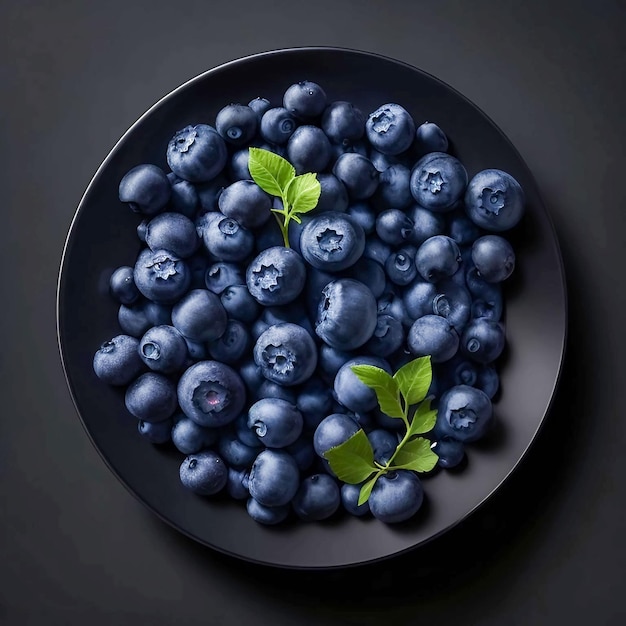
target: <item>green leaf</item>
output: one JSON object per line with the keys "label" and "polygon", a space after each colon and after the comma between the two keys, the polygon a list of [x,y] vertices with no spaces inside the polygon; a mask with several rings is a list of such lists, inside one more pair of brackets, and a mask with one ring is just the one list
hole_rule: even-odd
{"label": "green leaf", "polygon": [[377,469],[374,465],[373,450],[365,432],[361,428],[357,432],[341,444],[325,452],[323,456],[327,459],[333,471],[341,481],[351,484],[357,484],[368,478]]}
{"label": "green leaf", "polygon": [[416,404],[425,398],[432,381],[431,356],[424,356],[416,359],[408,363],[402,367],[395,373],[394,378],[397,382],[398,386],[408,405]]}
{"label": "green leaf", "polygon": [[292,179],[285,190],[287,202],[291,207],[290,214],[302,214],[307,212],[316,207],[321,193],[321,186],[314,173],[305,173]]}
{"label": "green leaf", "polygon": [[405,443],[397,452],[394,458],[392,468],[413,470],[417,472],[427,472],[433,469],[437,462],[438,458],[431,448],[431,442],[427,439],[419,437]]}
{"label": "green leaf", "polygon": [[294,167],[285,159],[274,153],[260,148],[249,147],[249,163],[248,165],[251,176],[258,186],[268,193],[274,196],[282,196],[290,182],[295,178],[296,174]]}
{"label": "green leaf", "polygon": [[375,366],[362,364],[363,365],[352,365],[351,369],[360,381],[375,391],[380,408],[384,413],[393,418],[404,418],[404,412],[399,399],[399,389],[396,380],[384,370]]}
{"label": "green leaf", "polygon": [[363,504],[368,500],[372,490],[377,480],[382,472],[379,472],[373,476],[373,477],[363,484],[359,493],[358,504],[359,506]]}
{"label": "green leaf", "polygon": [[409,438],[414,435],[429,432],[435,425],[437,414],[437,410],[430,408],[431,402],[431,398],[428,398],[419,404],[412,418],[408,431],[408,436]]}

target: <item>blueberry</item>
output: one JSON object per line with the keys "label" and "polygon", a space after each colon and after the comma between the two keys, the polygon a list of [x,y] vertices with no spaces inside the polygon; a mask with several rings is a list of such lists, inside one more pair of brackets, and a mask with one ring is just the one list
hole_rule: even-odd
{"label": "blueberry", "polygon": [[325,92],[320,85],[311,81],[305,80],[291,85],[286,91],[283,98],[283,104],[286,109],[296,117],[302,119],[314,118],[322,114],[326,106],[327,101]]}
{"label": "blueberry", "polygon": [[437,283],[436,288],[437,292],[432,301],[432,313],[439,315],[447,319],[457,332],[461,332],[466,324],[470,320],[472,302],[470,293],[466,288],[459,285],[450,279]]}
{"label": "blueberry", "polygon": [[463,196],[468,183],[467,173],[461,162],[454,157],[442,152],[434,152],[426,155],[419,160],[413,168],[410,182],[411,192],[415,200],[426,209],[442,212],[452,209],[457,201]]}
{"label": "blueberry", "polygon": [[376,408],[378,405],[377,397],[374,389],[364,384],[356,375],[351,368],[356,365],[370,365],[382,369],[388,373],[392,374],[391,368],[387,362],[380,357],[368,356],[359,356],[348,361],[342,365],[337,374],[334,381],[334,391],[336,399],[346,408],[356,413],[366,413]]}
{"label": "blueberry", "polygon": [[301,301],[296,300],[286,305],[280,306],[269,306],[264,309],[262,315],[262,319],[270,325],[273,325],[286,322],[296,324],[303,327],[313,335],[313,330],[306,314],[306,308]]}
{"label": "blueberry", "polygon": [[[323,289],[331,282],[338,277],[334,274],[330,273],[326,271],[322,271],[310,266],[307,269],[307,277],[305,287],[305,303],[308,316],[314,320],[316,316]],[[351,272],[352,268],[348,270]]]}
{"label": "blueberry", "polygon": [[327,344],[337,349],[346,351],[358,348],[368,341],[376,328],[377,318],[377,306],[376,301],[370,289],[362,283],[351,279],[337,279],[324,287],[318,308],[315,330],[316,334]]}
{"label": "blueberry", "polygon": [[435,284],[425,281],[421,277],[417,277],[405,290],[403,294],[403,302],[407,313],[410,318],[415,320],[425,315],[433,313],[433,301],[437,293],[437,288]]}
{"label": "blueberry", "polygon": [[215,360],[231,365],[237,364],[249,352],[252,342],[250,334],[247,328],[242,322],[235,320],[229,320],[223,333],[220,337],[209,342],[208,349],[210,356]]}
{"label": "blueberry", "polygon": [[360,225],[366,235],[372,234],[375,230],[376,218],[376,214],[373,208],[366,202],[362,201],[351,204],[346,211],[347,215],[355,222]]}
{"label": "blueberry", "polygon": [[244,500],[249,497],[249,493],[247,487],[248,476],[249,472],[245,469],[238,470],[229,466],[228,472],[226,488],[229,496],[234,499],[239,500]]}
{"label": "blueberry", "polygon": [[232,286],[239,285],[245,285],[245,274],[239,266],[233,263],[218,262],[209,266],[206,271],[204,284],[208,290],[220,296],[226,289]]}
{"label": "blueberry", "polygon": [[128,266],[122,266],[114,271],[109,281],[109,287],[111,295],[120,303],[126,305],[130,305],[136,302],[140,297],[140,293],[134,281],[134,271],[132,267]]}
{"label": "blueberry", "polygon": [[472,221],[480,227],[490,231],[504,231],[512,228],[520,221],[525,209],[525,198],[523,190],[515,178],[506,172],[496,169],[487,169],[478,173],[470,180],[465,193],[465,206],[467,214]]}
{"label": "blueberry", "polygon": [[317,363],[317,352],[315,344],[310,334],[304,328],[288,322],[271,326],[260,335],[254,347],[254,361],[260,368],[265,378],[286,386],[296,385],[304,382],[314,373]]}
{"label": "blueberry", "polygon": [[171,438],[174,445],[179,451],[186,455],[198,453],[203,449],[212,446],[217,440],[217,430],[201,426],[187,417],[183,417],[174,424],[171,433]]}
{"label": "blueberry", "polygon": [[202,361],[193,365],[186,370],[178,381],[178,402],[185,415],[202,426],[215,427],[224,425],[231,422],[237,417],[244,407],[246,396],[244,384],[240,376],[230,367],[222,363],[214,361]]}
{"label": "blueberry", "polygon": [[402,165],[409,168],[412,164],[406,154],[402,155],[386,155],[373,148],[369,149],[368,156],[379,172],[383,172],[393,165]]}
{"label": "blueberry", "polygon": [[317,458],[313,446],[311,439],[307,436],[301,436],[292,444],[286,447],[285,449],[295,460],[300,472],[309,470]]}
{"label": "blueberry", "polygon": [[386,277],[384,267],[373,259],[362,256],[354,265],[349,268],[347,276],[363,283],[368,286],[375,298],[380,297],[385,290],[386,282]]}
{"label": "blueberry", "polygon": [[252,177],[249,170],[249,147],[248,147],[235,151],[232,155],[227,165],[227,169],[230,179],[235,182],[242,180],[250,180]]}
{"label": "blueberry", "polygon": [[448,469],[456,467],[462,462],[465,456],[465,447],[462,442],[450,437],[445,437],[433,442],[432,450],[438,457],[437,465],[443,468]]}
{"label": "blueberry", "polygon": [[258,124],[258,116],[256,112],[248,106],[236,103],[227,105],[219,111],[216,117],[215,124],[216,129],[220,136],[228,143],[235,146],[241,146],[253,139],[256,133]]}
{"label": "blueberry", "polygon": [[398,445],[398,439],[397,434],[381,428],[377,428],[370,431],[367,436],[374,453],[374,460],[382,464],[387,463],[395,452]]}
{"label": "blueberry", "polygon": [[379,183],[375,193],[372,198],[372,202],[378,211],[389,209],[405,209],[410,205],[413,200],[410,189],[410,179],[411,173],[408,167],[401,164],[396,164],[389,167],[379,174]]}
{"label": "blueberry", "polygon": [[138,422],[138,431],[141,436],[150,442],[157,445],[166,443],[171,440],[172,421],[168,419],[161,422],[153,423],[140,420]]}
{"label": "blueberry", "polygon": [[296,515],[303,521],[318,521],[326,519],[333,515],[338,509],[341,502],[340,489],[335,480],[329,474],[314,474],[303,479],[298,490],[293,499],[292,504],[293,509]]}
{"label": "blueberry", "polygon": [[317,175],[321,190],[317,205],[315,208],[316,213],[327,211],[344,212],[348,207],[349,202],[348,193],[346,187],[337,177],[330,173],[322,173]]}
{"label": "blueberry", "polygon": [[337,159],[333,167],[332,173],[344,184],[348,192],[349,197],[354,200],[362,200],[371,197],[374,193],[378,185],[379,173],[371,161],[366,157],[360,154],[352,152],[348,152],[340,155]]}
{"label": "blueberry", "polygon": [[166,374],[177,372],[183,367],[188,357],[187,345],[183,337],[175,327],[168,325],[161,325],[150,328],[143,336],[139,344],[139,354],[142,360],[151,370]]}
{"label": "blueberry", "polygon": [[281,246],[275,246],[260,253],[249,265],[246,272],[246,284],[251,295],[262,305],[281,305],[289,303],[299,296],[304,287],[306,276],[305,264],[301,256],[292,249]]}
{"label": "blueberry", "polygon": [[126,173],[120,182],[119,189],[119,198],[121,202],[128,203],[129,207],[135,212],[147,215],[154,215],[166,207],[171,195],[171,185],[165,173],[157,166],[150,164],[143,164],[135,167]]}
{"label": "blueberry", "polygon": [[359,140],[347,144],[339,144],[331,143],[332,156],[331,157],[331,167],[333,167],[341,156],[345,154],[357,154],[362,156],[368,158],[368,149],[365,140]]}
{"label": "blueberry", "polygon": [[358,505],[358,501],[362,485],[360,484],[352,484],[344,483],[341,487],[341,501],[346,511],[350,514],[356,516],[363,516],[370,512],[369,505],[367,501],[360,505]]}
{"label": "blueberry", "polygon": [[493,366],[487,364],[479,367],[478,372],[478,377],[476,387],[480,389],[491,399],[495,396],[499,388],[500,381],[497,369]]}
{"label": "blueberry", "polygon": [[391,253],[391,247],[376,236],[369,236],[366,240],[363,257],[374,260],[382,266],[384,266],[387,258]]}
{"label": "blueberry", "polygon": [[183,485],[195,493],[200,495],[207,496],[213,495],[219,492],[226,486],[228,475],[228,469],[225,463],[215,452],[207,450],[189,456],[185,458],[180,467],[180,479]]}
{"label": "blueberry", "polygon": [[359,426],[356,421],[347,415],[342,413],[334,413],[324,418],[317,427],[314,433],[313,439],[313,443],[315,451],[318,456],[323,458],[324,453],[344,442],[359,430]]}
{"label": "blueberry", "polygon": [[333,382],[336,375],[342,365],[355,356],[352,352],[339,350],[330,346],[323,342],[319,349],[319,367],[320,375],[327,381],[331,383]]}
{"label": "blueberry", "polygon": [[254,235],[236,220],[219,213],[207,224],[202,237],[206,250],[217,259],[230,262],[240,262],[250,256],[254,248]]}
{"label": "blueberry", "polygon": [[264,140],[275,144],[282,145],[286,144],[289,138],[295,130],[298,124],[293,115],[286,109],[282,107],[269,108],[262,116],[260,124],[260,133]]}
{"label": "blueberry", "polygon": [[259,96],[255,98],[248,103],[248,106],[257,114],[257,118],[260,120],[263,114],[271,107],[271,103],[268,99]]}
{"label": "blueberry", "polygon": [[231,319],[235,319],[245,323],[251,323],[258,317],[260,310],[260,306],[251,294],[244,283],[239,285],[232,285],[223,290],[220,297],[223,306],[226,312]]}
{"label": "blueberry", "polygon": [[190,288],[193,289],[202,288],[206,287],[205,279],[206,273],[210,263],[210,261],[201,249],[190,257],[186,259],[186,263],[189,269],[191,276]]}
{"label": "blueberry", "polygon": [[255,343],[258,339],[271,325],[263,320],[260,318],[253,323],[251,330],[251,335]]}
{"label": "blueberry", "polygon": [[198,195],[198,199],[200,206],[199,211],[206,213],[207,212],[214,212],[218,210],[218,200],[220,195],[229,182],[224,175],[219,175],[218,177],[208,182],[197,184],[195,186]]}
{"label": "blueberry", "polygon": [[218,296],[205,289],[194,289],[187,293],[172,309],[172,322],[175,328],[183,335],[190,340],[203,342],[212,341],[222,336],[227,326],[227,315]]}
{"label": "blueberry", "polygon": [[427,121],[416,128],[416,136],[414,146],[420,156],[428,153],[439,152],[447,152],[449,145],[448,138],[440,127],[433,123]]}
{"label": "blueberry", "polygon": [[436,432],[463,442],[473,442],[483,437],[491,426],[493,421],[493,415],[492,404],[488,396],[482,391],[476,388],[465,385],[457,385],[445,391],[439,399],[437,421],[435,428]]}
{"label": "blueberry", "polygon": [[318,425],[322,419],[332,412],[333,399],[330,387],[320,378],[313,376],[302,387],[297,396],[296,403],[297,408],[303,416],[304,425],[307,430],[314,430]]}
{"label": "blueberry", "polygon": [[271,216],[272,201],[269,195],[265,192],[252,180],[240,180],[225,188],[219,197],[218,204],[220,211],[226,216],[234,219],[245,228],[256,229],[263,225]]}
{"label": "blueberry", "polygon": [[441,214],[430,211],[416,204],[415,206],[408,210],[408,215],[413,224],[413,230],[410,239],[413,244],[418,246],[432,236],[445,234],[445,230],[446,226],[445,217]]}
{"label": "blueberry", "polygon": [[179,178],[171,171],[167,176],[171,186],[171,193],[170,202],[173,210],[189,218],[193,218],[199,206],[199,200],[198,193],[195,186],[188,181]]}
{"label": "blueberry", "polygon": [[407,344],[412,353],[417,357],[430,355],[433,363],[446,361],[455,355],[459,347],[459,336],[447,319],[438,315],[426,315],[415,320],[408,333]]}
{"label": "blueberry", "polygon": [[227,150],[226,145],[222,138],[213,127],[203,124],[199,124],[195,126],[188,126],[176,132],[174,136],[169,143],[167,151],[167,162],[173,172],[180,178],[195,183],[205,182],[214,179],[224,168],[227,158]]}
{"label": "blueberry", "polygon": [[217,446],[217,451],[229,468],[244,469],[250,468],[256,457],[259,451],[258,446],[249,446],[244,443],[234,434],[230,432],[223,432],[219,438]]}
{"label": "blueberry", "polygon": [[238,368],[241,377],[250,396],[255,396],[262,383],[266,380],[262,373],[261,369],[256,364],[252,358],[242,363]]}
{"label": "blueberry", "polygon": [[473,244],[471,255],[472,260],[480,277],[486,281],[492,283],[497,283],[506,280],[513,272],[515,265],[515,253],[510,243],[502,237],[497,235],[487,235],[476,239]]}
{"label": "blueberry", "polygon": [[393,291],[388,289],[389,285],[388,284],[386,290],[377,301],[377,313],[380,315],[389,315],[401,322],[402,325],[407,328],[411,326],[414,320],[409,316],[401,296]]}
{"label": "blueberry", "polygon": [[264,378],[260,385],[254,394],[256,400],[275,398],[284,400],[291,404],[296,404],[296,393],[293,387],[286,387],[277,383]]}
{"label": "blueberry", "polygon": [[138,237],[141,242],[145,242],[145,236],[147,228],[147,225],[149,221],[149,218],[145,218],[137,225],[136,232]]}
{"label": "blueberry", "polygon": [[386,357],[397,351],[404,344],[405,334],[401,321],[390,315],[380,314],[377,319],[377,325],[371,338],[364,346],[365,350],[374,355],[380,357]]}
{"label": "blueberry", "polygon": [[321,127],[330,140],[335,144],[348,145],[362,138],[365,132],[365,116],[361,110],[351,103],[346,101],[336,101],[329,104],[324,111],[321,120]]}
{"label": "blueberry", "polygon": [[445,278],[453,275],[457,270],[462,259],[459,248],[455,242],[450,238],[444,235],[436,235],[423,242],[418,248],[415,259],[417,270],[424,280],[431,282],[437,282]]}
{"label": "blueberry", "polygon": [[366,124],[366,131],[367,137],[374,148],[383,154],[396,155],[408,149],[412,144],[415,133],[415,124],[410,114],[401,105],[394,103],[389,103],[381,106],[369,115]]}
{"label": "blueberry", "polygon": [[140,376],[127,387],[125,395],[125,405],[129,412],[137,418],[149,422],[159,422],[171,417],[176,409],[176,389],[174,383],[162,374],[149,372]]}
{"label": "blueberry", "polygon": [[248,427],[255,432],[259,440],[268,448],[283,448],[295,442],[303,431],[303,418],[301,413],[297,410],[296,406],[285,400],[277,398],[264,398],[253,404],[249,409],[247,423]]}
{"label": "blueberry", "polygon": [[499,322],[493,321],[483,317],[474,319],[469,322],[465,328],[461,337],[461,347],[465,355],[477,362],[485,364],[493,361],[501,355],[505,345],[505,337],[504,326]]}
{"label": "blueberry", "polygon": [[147,248],[140,252],[134,267],[134,282],[141,293],[147,298],[156,302],[171,304],[180,298],[187,290],[191,281],[191,275],[185,262],[176,255],[166,250],[151,250]]}
{"label": "blueberry", "polygon": [[133,380],[145,369],[138,352],[139,342],[135,337],[122,334],[104,342],[96,352],[93,359],[93,369],[98,378],[110,385],[120,386],[129,384]]}
{"label": "blueberry", "polygon": [[416,248],[412,246],[405,246],[400,249],[389,256],[385,264],[385,271],[390,280],[395,284],[401,286],[405,286],[412,282],[417,275],[417,268],[415,264]]}
{"label": "blueberry", "polygon": [[478,274],[476,268],[470,268],[466,274],[466,284],[472,296],[472,304],[471,317],[476,318],[484,317],[494,321],[499,321],[503,311],[503,301],[501,285],[498,283],[489,283],[482,279]]}
{"label": "blueberry", "polygon": [[407,470],[398,470],[380,476],[373,488],[368,501],[371,511],[375,518],[385,523],[396,523],[404,521],[415,515],[422,505],[424,498],[423,484],[414,472]]}
{"label": "blueberry", "polygon": [[305,125],[297,128],[290,137],[287,144],[287,159],[293,165],[298,175],[308,172],[319,172],[325,169],[329,163],[332,155],[331,146],[327,137],[321,129],[315,126],[309,125]]}
{"label": "blueberry", "polygon": [[365,233],[358,223],[345,214],[334,212],[327,212],[318,215],[309,221],[303,230],[300,239],[300,246],[303,257],[309,264],[318,269],[333,272],[343,270],[354,264],[362,255],[365,244]]}
{"label": "blueberry", "polygon": [[380,240],[392,246],[400,246],[411,242],[412,238],[414,225],[412,221],[405,212],[398,209],[389,209],[382,212],[377,216],[376,223],[376,232]]}
{"label": "blueberry", "polygon": [[[460,246],[472,245],[474,241],[480,237],[481,233],[481,229],[469,219],[465,212],[459,211],[453,211],[448,218],[448,235]],[[440,231],[432,234],[440,234],[444,231]]]}
{"label": "blueberry", "polygon": [[290,454],[282,450],[270,449],[265,449],[258,454],[252,466],[249,476],[249,487],[250,495],[260,504],[270,507],[282,506],[290,502],[298,490],[299,484],[299,472],[296,462]]}
{"label": "blueberry", "polygon": [[167,324],[171,324],[171,309],[168,305],[160,304],[147,300],[142,300],[130,306],[121,305],[118,312],[118,321],[123,332],[139,339],[152,325]]}
{"label": "blueberry", "polygon": [[287,504],[280,506],[275,506],[271,507],[262,505],[258,501],[251,497],[247,501],[247,511],[250,517],[257,522],[266,525],[275,525],[284,521],[289,516],[290,508]]}
{"label": "blueberry", "polygon": [[181,258],[189,257],[195,252],[199,245],[199,240],[194,223],[188,218],[178,213],[166,212],[158,215],[151,219],[146,228],[146,244],[153,250],[166,250]]}

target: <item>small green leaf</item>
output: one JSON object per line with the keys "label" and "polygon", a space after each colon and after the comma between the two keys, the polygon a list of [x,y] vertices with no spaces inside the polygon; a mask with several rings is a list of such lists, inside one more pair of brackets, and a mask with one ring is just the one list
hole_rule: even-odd
{"label": "small green leaf", "polygon": [[384,370],[375,366],[362,364],[363,365],[352,365],[351,369],[360,381],[375,391],[381,411],[392,418],[404,418],[404,412],[399,399],[399,389],[396,380]]}
{"label": "small green leaf", "polygon": [[408,434],[409,438],[417,434],[422,434],[430,431],[435,426],[437,415],[437,410],[430,408],[431,398],[426,398],[417,408],[413,416],[409,427]]}
{"label": "small green leaf", "polygon": [[373,476],[373,477],[363,484],[359,493],[358,506],[362,505],[368,500],[372,490],[377,480],[381,474],[381,472],[379,472]]}
{"label": "small green leaf", "polygon": [[314,173],[305,173],[292,179],[285,191],[287,201],[291,207],[291,214],[302,214],[307,212],[316,207],[321,193],[321,186]]}
{"label": "small green leaf", "polygon": [[437,462],[438,458],[431,448],[431,442],[427,439],[419,437],[405,443],[397,452],[394,458],[392,467],[398,469],[406,469],[413,470],[417,472],[427,472],[433,469]]}
{"label": "small green leaf", "polygon": [[294,167],[288,161],[276,154],[267,150],[251,147],[249,150],[249,161],[248,165],[251,176],[258,186],[271,195],[276,196],[282,196],[290,182],[295,178],[296,174]]}
{"label": "small green leaf", "polygon": [[323,456],[327,459],[333,471],[341,481],[351,484],[357,484],[368,478],[377,469],[374,465],[373,450],[365,432],[361,428],[357,432],[341,444],[325,452]]}
{"label": "small green leaf", "polygon": [[432,382],[431,356],[424,356],[416,359],[408,363],[402,367],[395,373],[394,378],[397,382],[398,386],[408,405],[416,404],[424,399]]}

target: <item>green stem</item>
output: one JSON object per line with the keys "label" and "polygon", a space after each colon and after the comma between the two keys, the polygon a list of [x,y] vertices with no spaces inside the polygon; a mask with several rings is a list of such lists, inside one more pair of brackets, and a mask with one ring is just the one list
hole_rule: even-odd
{"label": "green stem", "polygon": [[278,212],[274,213],[274,214],[278,223],[283,239],[285,248],[290,248],[288,236],[288,225],[289,219],[286,214],[282,222]]}
{"label": "green stem", "polygon": [[406,428],[406,432],[403,438],[400,442],[396,448],[394,452],[385,465],[385,470],[388,470],[390,467],[399,450],[401,450],[409,438],[409,431],[408,412],[409,408],[408,403],[404,401],[403,413],[402,418]]}

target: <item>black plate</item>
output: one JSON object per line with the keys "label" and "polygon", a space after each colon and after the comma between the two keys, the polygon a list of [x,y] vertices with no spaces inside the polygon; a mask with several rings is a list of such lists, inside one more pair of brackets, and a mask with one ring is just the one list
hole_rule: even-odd
{"label": "black plate", "polygon": [[[58,328],[60,349],[70,391],[86,430],[103,459],[125,486],[164,521],[205,545],[240,558],[277,566],[303,568],[332,568],[365,563],[412,549],[445,532],[471,513],[497,489],[517,465],[533,441],[549,409],[561,369],[566,336],[566,294],[563,268],[555,231],[529,170],[512,144],[483,112],[446,84],[404,63],[372,54],[342,49],[302,48],[265,53],[228,63],[202,74],[166,96],[139,119],[119,141],[98,170],[81,201],[70,229],[62,262],[58,293]],[[501,394],[495,405],[499,425],[493,437],[470,448],[468,465],[460,472],[441,471],[425,479],[427,501],[418,515],[408,523],[394,526],[350,516],[327,522],[266,527],[252,521],[241,502],[203,499],[181,488],[177,472],[183,455],[158,449],[139,437],[134,419],[124,410],[123,393],[100,382],[92,371],[92,355],[103,341],[119,333],[115,304],[107,294],[109,274],[121,264],[133,265],[140,246],[134,230],[139,219],[117,200],[118,183],[127,170],[139,163],[152,162],[166,169],[166,146],[173,133],[188,124],[213,123],[217,112],[229,102],[246,102],[259,95],[279,103],[287,86],[303,78],[319,82],[332,100],[350,100],[367,113],[385,102],[398,102],[408,109],[418,123],[427,119],[438,123],[451,139],[452,149],[465,165],[470,176],[483,168],[496,167],[509,172],[523,185],[528,201],[526,214],[513,235],[519,264],[506,289],[507,349],[501,372]]]}

